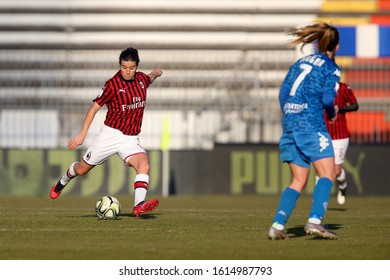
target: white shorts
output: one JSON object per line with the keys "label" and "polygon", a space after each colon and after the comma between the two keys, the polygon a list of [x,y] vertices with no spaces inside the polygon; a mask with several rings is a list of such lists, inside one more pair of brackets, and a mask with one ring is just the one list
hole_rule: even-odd
{"label": "white shorts", "polygon": [[334,149],[335,159],[335,163],[336,165],[340,165],[344,163],[345,158],[346,154],[349,144],[349,138],[346,138],[342,139],[332,140],[333,147]]}
{"label": "white shorts", "polygon": [[146,151],[140,146],[139,137],[135,136],[124,135],[121,131],[104,125],[99,133],[93,140],[87,151],[83,157],[83,160],[88,164],[93,166],[98,165],[103,163],[113,155],[117,154],[124,162],[127,166],[127,159],[132,156],[139,153],[146,153]]}

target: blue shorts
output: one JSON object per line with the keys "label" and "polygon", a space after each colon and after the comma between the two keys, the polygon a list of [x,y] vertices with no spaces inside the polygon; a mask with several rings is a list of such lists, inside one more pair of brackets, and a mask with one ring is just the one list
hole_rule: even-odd
{"label": "blue shorts", "polygon": [[328,132],[289,132],[283,134],[280,139],[279,148],[280,146],[280,158],[282,162],[292,163],[305,168],[310,168],[310,163],[325,158],[330,157],[334,157],[334,152],[332,143],[331,138]]}

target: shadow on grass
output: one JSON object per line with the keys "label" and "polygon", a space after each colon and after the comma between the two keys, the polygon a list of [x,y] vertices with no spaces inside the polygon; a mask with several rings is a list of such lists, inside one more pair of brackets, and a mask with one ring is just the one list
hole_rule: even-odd
{"label": "shadow on grass", "polygon": [[328,211],[335,211],[344,212],[348,210],[349,209],[343,208],[327,208]]}
{"label": "shadow on grass", "polygon": [[[155,219],[160,214],[143,214],[142,216],[138,217],[132,214],[120,214],[117,219],[106,219],[109,220],[120,220],[124,217],[136,218],[141,219]],[[73,218],[77,217],[88,218],[95,218],[99,220],[97,216],[92,214],[87,214],[89,215],[73,216],[69,216],[67,217]]]}
{"label": "shadow on grass", "polygon": [[156,217],[160,214],[144,214],[138,217],[134,216],[136,215],[130,214],[122,214],[119,216],[132,217],[130,218],[146,219],[153,219],[158,218]]}
{"label": "shadow on grass", "polygon": [[[306,235],[305,231],[304,230],[304,225],[297,225],[293,227],[287,229],[286,233],[288,234],[290,238],[294,238],[305,237]],[[343,226],[340,224],[325,224],[324,227],[328,230],[332,232],[341,228]],[[313,239],[323,239],[323,238],[318,236],[314,236],[310,238]]]}

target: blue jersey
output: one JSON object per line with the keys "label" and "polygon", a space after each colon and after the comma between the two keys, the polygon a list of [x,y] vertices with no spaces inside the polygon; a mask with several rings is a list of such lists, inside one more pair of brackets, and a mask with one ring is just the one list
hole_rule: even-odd
{"label": "blue jersey", "polygon": [[322,53],[315,53],[304,57],[295,62],[290,68],[283,82],[279,95],[279,100],[282,112],[282,122],[283,132],[326,132],[327,128],[324,121],[324,109],[328,114],[329,118],[334,117],[336,113],[334,107],[334,99],[338,90],[341,73],[339,67],[326,55]]}

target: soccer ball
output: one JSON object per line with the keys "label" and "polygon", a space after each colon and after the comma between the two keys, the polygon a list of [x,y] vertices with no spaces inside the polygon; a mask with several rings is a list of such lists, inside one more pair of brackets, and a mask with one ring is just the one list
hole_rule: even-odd
{"label": "soccer ball", "polygon": [[99,219],[117,219],[121,211],[121,207],[119,202],[115,197],[111,196],[102,196],[96,203],[96,213]]}

